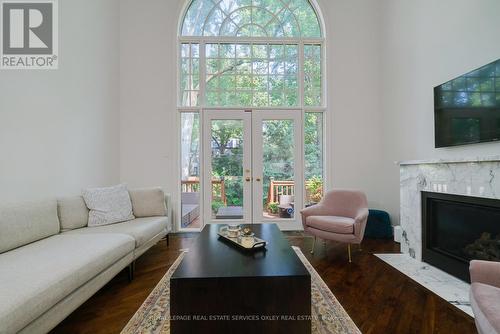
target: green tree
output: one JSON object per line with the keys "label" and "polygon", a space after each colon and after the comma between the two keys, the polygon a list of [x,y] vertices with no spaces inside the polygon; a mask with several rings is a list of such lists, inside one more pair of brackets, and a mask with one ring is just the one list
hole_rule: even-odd
{"label": "green tree", "polygon": [[242,139],[243,134],[243,130],[241,122],[236,120],[216,120],[212,122],[212,173],[213,177],[224,180],[227,203],[228,206],[241,206],[243,195],[242,181],[243,169],[243,143]]}

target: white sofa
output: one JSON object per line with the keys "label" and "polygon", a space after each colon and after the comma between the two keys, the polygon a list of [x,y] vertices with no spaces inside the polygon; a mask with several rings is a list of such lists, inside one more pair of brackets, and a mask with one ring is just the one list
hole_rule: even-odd
{"label": "white sofa", "polygon": [[[171,231],[171,210],[169,195],[165,196],[161,189],[147,189],[130,190],[133,209],[141,212],[138,218],[126,222],[97,227],[87,227],[88,210],[81,196],[69,197],[58,199],[0,207],[0,333],[44,333],[48,332],[126,267],[133,268],[133,261],[166,235]],[[160,191],[165,201],[165,216],[147,217],[148,199],[158,195]]]}

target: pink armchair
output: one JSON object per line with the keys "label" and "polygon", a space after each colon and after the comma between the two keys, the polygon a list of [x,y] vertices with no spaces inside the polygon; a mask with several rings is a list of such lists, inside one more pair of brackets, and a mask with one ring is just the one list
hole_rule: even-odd
{"label": "pink armchair", "polygon": [[496,262],[473,260],[470,264],[471,285],[470,296],[471,307],[475,316],[475,321],[477,329],[480,334],[500,333],[500,262]]}
{"label": "pink armchair", "polygon": [[363,192],[351,190],[333,190],[326,193],[323,199],[316,205],[306,208],[301,211],[303,228],[305,233],[315,236],[311,252],[313,254],[316,241],[316,236],[325,240],[331,240],[346,243],[348,244],[348,250],[349,262],[351,262],[351,244],[359,244],[362,242],[367,221],[368,215],[368,208],[366,196]]}

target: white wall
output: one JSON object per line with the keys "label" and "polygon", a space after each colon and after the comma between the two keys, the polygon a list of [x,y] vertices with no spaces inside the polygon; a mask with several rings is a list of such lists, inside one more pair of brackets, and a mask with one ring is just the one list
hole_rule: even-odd
{"label": "white wall", "polygon": [[327,143],[329,159],[330,188],[357,188],[366,192],[371,207],[383,208],[382,183],[377,174],[381,163],[382,147],[380,103],[381,88],[379,80],[381,43],[380,28],[381,6],[377,1],[367,0],[320,0],[319,4],[323,14],[326,27],[327,49],[327,89],[329,124],[330,137]]}
{"label": "white wall", "polygon": [[118,0],[86,0],[82,1],[59,1],[59,69],[52,71],[0,71],[0,202],[9,202],[80,193],[82,188],[92,185],[104,185],[118,182],[119,178],[119,36]]}
{"label": "white wall", "polygon": [[177,191],[177,178],[180,173],[178,169],[179,131],[176,106],[177,65],[177,22],[184,2],[172,0],[148,0],[142,1],[122,0],[120,6],[120,54],[121,91],[120,98],[120,130],[120,165],[121,169],[120,178],[131,186],[161,186],[174,196]]}
{"label": "white wall", "polygon": [[[185,0],[122,0],[120,13],[121,25],[121,91],[120,102],[121,106],[120,179],[132,186],[161,185],[174,196],[174,204],[177,200],[179,167],[178,163],[179,125],[176,108],[177,25]],[[380,6],[373,0],[320,0],[320,6],[326,20],[327,31],[328,87],[328,130],[327,153],[330,161],[328,168],[329,186],[359,188],[366,191],[373,207],[381,205],[383,182],[373,175],[379,170],[382,148],[380,129],[381,122],[379,93],[380,53]]]}
{"label": "white wall", "polygon": [[421,0],[417,1],[403,0],[385,0],[383,10],[382,42],[383,70],[382,75],[383,93],[382,97],[384,145],[383,172],[385,205],[397,220],[399,209],[399,167],[392,162],[399,160],[460,157],[500,154],[500,143],[490,143],[438,149],[434,149],[433,87],[474,69],[500,58],[500,0]]}

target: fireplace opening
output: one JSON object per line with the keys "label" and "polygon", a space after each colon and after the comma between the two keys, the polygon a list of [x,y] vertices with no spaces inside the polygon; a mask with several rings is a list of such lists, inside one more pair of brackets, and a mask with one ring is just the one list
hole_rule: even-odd
{"label": "fireplace opening", "polygon": [[422,260],[470,283],[470,278],[468,269],[470,260],[475,259],[494,261],[500,261],[500,200],[467,196],[428,192],[422,192]]}

